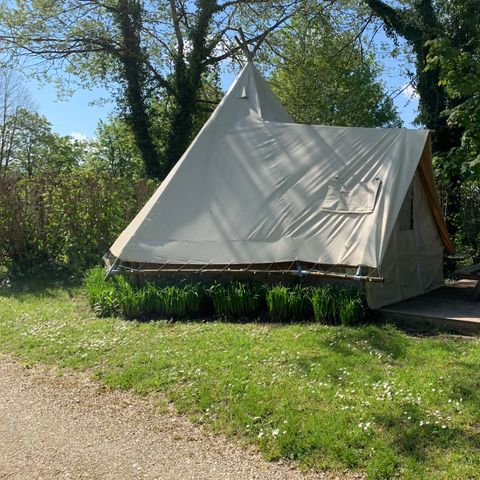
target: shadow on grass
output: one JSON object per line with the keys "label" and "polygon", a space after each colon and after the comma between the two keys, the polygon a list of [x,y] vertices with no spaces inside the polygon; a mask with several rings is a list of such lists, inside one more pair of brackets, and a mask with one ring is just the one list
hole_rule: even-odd
{"label": "shadow on grass", "polygon": [[425,423],[427,416],[425,411],[419,407],[413,408],[409,405],[408,412],[408,418],[404,415],[392,413],[379,413],[374,416],[375,421],[384,431],[388,431],[392,441],[390,448],[399,456],[409,459],[409,463],[415,463],[423,465],[431,459],[432,452],[443,452],[447,453],[453,449],[458,449],[461,444],[461,449],[473,452],[478,451],[480,444],[480,436],[465,428],[447,427],[441,420],[437,425],[432,421]]}
{"label": "shadow on grass", "polygon": [[14,298],[20,301],[32,297],[41,298],[48,297],[55,298],[58,294],[58,290],[61,290],[71,297],[75,296],[79,287],[82,285],[82,276],[74,275],[63,271],[53,270],[51,271],[44,271],[28,275],[6,276],[0,277],[0,297]]}

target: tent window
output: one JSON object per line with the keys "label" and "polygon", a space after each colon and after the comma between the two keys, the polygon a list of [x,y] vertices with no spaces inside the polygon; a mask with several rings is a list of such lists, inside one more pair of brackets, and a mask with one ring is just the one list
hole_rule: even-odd
{"label": "tent window", "polygon": [[399,215],[399,227],[401,231],[413,230],[413,220],[414,222],[413,213],[413,185],[411,185],[408,190],[402,205]]}
{"label": "tent window", "polygon": [[353,184],[340,184],[337,180],[333,180],[328,187],[328,191],[320,209],[328,212],[347,213],[372,213],[375,207],[376,202],[381,185],[381,180],[377,178],[367,182],[360,182]]}

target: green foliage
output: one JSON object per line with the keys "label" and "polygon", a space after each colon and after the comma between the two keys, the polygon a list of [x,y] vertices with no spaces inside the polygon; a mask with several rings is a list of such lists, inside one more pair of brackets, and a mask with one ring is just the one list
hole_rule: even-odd
{"label": "green foliage", "polygon": [[182,318],[196,316],[200,313],[201,305],[204,293],[203,288],[201,284],[187,284],[183,286],[169,286],[159,289],[158,294],[158,306],[160,314],[175,318]]}
{"label": "green foliage", "polygon": [[429,42],[429,50],[427,70],[438,70],[440,74],[439,82],[445,90],[450,100],[450,106],[443,113],[451,127],[461,129],[461,140],[460,144],[448,152],[441,160],[441,167],[445,172],[448,179],[460,174],[464,180],[478,180],[480,173],[480,62],[478,58],[480,51],[480,34],[476,34],[476,39],[472,38],[471,48],[466,51],[460,47],[455,47],[451,39],[445,38]]}
{"label": "green foliage", "polygon": [[275,65],[270,81],[274,91],[293,118],[298,123],[365,127],[388,126],[400,126],[401,122],[392,102],[379,79],[380,68],[373,54],[366,55],[355,42],[355,32],[347,33],[335,30],[333,21],[327,19],[323,11],[324,5],[319,5],[296,15],[289,23],[273,37],[279,54],[268,60]]}
{"label": "green foliage", "polygon": [[133,284],[124,277],[120,275],[114,277],[111,281],[113,288],[117,298],[119,310],[126,318],[137,318],[142,317],[145,313],[145,308],[144,301],[145,297],[143,289],[136,288]]}
{"label": "green foliage", "polygon": [[141,155],[135,142],[135,138],[130,125],[127,120],[120,117],[111,117],[107,122],[99,121],[97,128],[95,141],[91,142],[85,165],[87,169],[98,172],[105,172],[117,178],[120,177],[139,178],[144,175],[144,166],[142,160]]}
{"label": "green foliage", "polygon": [[334,288],[330,286],[326,286],[322,287],[313,288],[311,292],[311,300],[314,317],[316,321],[323,323],[336,323],[336,301]]}
{"label": "green foliage", "polygon": [[106,279],[106,270],[100,267],[94,267],[88,271],[85,277],[85,286],[89,303],[98,316],[111,316],[120,314],[128,318],[138,318],[155,316],[159,317],[184,318],[198,316],[201,310],[202,303],[205,293],[202,284],[193,284],[162,286],[149,282],[144,285],[138,285],[121,275]]}
{"label": "green foliage", "polygon": [[0,267],[22,272],[32,269],[42,269],[46,266],[58,265],[81,271],[97,263],[102,256],[150,196],[153,190],[154,184],[146,181],[133,181],[127,178],[116,178],[96,173],[78,170],[69,174],[53,174],[37,175],[31,178],[12,173],[0,176]]}
{"label": "green foliage", "polygon": [[208,293],[213,302],[214,309],[216,314],[230,318],[238,319],[246,317],[250,317],[258,313],[264,301],[265,291],[264,286],[257,284],[250,284],[239,282],[233,282],[227,285],[216,283],[208,289]]}
{"label": "green foliage", "polygon": [[309,288],[301,285],[297,285],[290,287],[284,285],[278,284],[267,289],[266,296],[266,300],[268,312],[273,320],[282,322],[283,321],[300,320],[310,318],[311,314],[310,292]]}
{"label": "green foliage", "polygon": [[113,316],[118,311],[118,296],[114,284],[106,281],[106,270],[100,267],[96,267],[91,269],[86,273],[84,281],[85,289],[88,302],[98,317]]}
{"label": "green foliage", "polygon": [[338,292],[336,302],[338,313],[338,317],[341,324],[349,326],[358,325],[364,318],[364,313],[365,309],[362,297],[358,291],[343,289]]}
{"label": "green foliage", "polygon": [[315,320],[322,323],[340,323],[343,325],[358,325],[365,317],[365,311],[363,295],[358,291],[350,289],[343,289],[335,288],[330,285],[323,287],[312,288],[310,297]]}
{"label": "green foliage", "polygon": [[439,84],[445,90],[448,100],[447,108],[443,112],[443,117],[451,129],[456,132],[459,142],[447,152],[436,156],[435,167],[444,212],[453,232],[457,252],[474,257],[473,261],[478,261],[475,257],[480,257],[480,211],[478,206],[480,197],[480,41],[477,18],[478,2],[470,0],[455,0],[444,4],[445,16],[449,21],[448,30],[444,36],[428,42],[427,71],[436,71],[439,75]]}
{"label": "green foliage", "polygon": [[356,325],[364,319],[364,304],[362,295],[357,291],[346,289],[338,289],[332,286],[314,288],[302,285],[288,286],[280,284],[272,286],[237,281],[226,284],[215,283],[207,288],[200,284],[160,285],[149,281],[144,285],[137,285],[124,276],[119,275],[107,280],[104,269],[96,267],[86,273],[85,284],[89,303],[99,316],[121,314],[128,318],[156,317],[181,318],[195,317],[200,314],[207,296],[211,299],[215,314],[231,319],[249,318],[261,314],[266,305],[271,320],[285,322],[307,320],[314,316],[315,320],[322,323],[340,323],[344,325]]}

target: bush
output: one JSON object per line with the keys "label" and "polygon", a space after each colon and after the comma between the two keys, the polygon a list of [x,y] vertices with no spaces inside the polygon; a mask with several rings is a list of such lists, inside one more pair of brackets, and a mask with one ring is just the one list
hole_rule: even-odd
{"label": "bush", "polygon": [[216,314],[230,318],[236,318],[236,319],[253,316],[260,311],[264,298],[264,290],[263,286],[256,284],[250,284],[239,282],[233,282],[227,285],[224,285],[216,283],[208,289],[208,293],[212,300],[214,308]]}
{"label": "bush", "polygon": [[68,174],[47,174],[28,178],[20,174],[6,173],[0,177],[0,268],[6,268],[16,273],[56,265],[82,271],[96,264],[150,196],[155,186],[154,182],[141,180],[135,181],[125,178],[113,178],[105,174],[90,173],[79,170]]}
{"label": "bush", "polygon": [[280,284],[268,288],[266,294],[266,300],[268,312],[273,320],[278,321],[283,321],[309,319],[311,315],[310,288],[299,285],[292,287],[288,287]]}

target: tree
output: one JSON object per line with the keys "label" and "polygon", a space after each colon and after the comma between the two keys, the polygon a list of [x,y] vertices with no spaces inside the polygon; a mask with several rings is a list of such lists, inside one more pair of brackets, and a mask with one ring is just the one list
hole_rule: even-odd
{"label": "tree", "polygon": [[107,122],[100,121],[97,127],[96,134],[96,139],[92,142],[84,167],[99,172],[105,172],[115,177],[124,177],[133,178],[140,177],[144,174],[144,170],[140,152],[135,141],[134,135],[129,123],[124,119],[120,117],[113,117]]}
{"label": "tree", "polygon": [[372,54],[364,54],[355,42],[356,33],[336,32],[330,21],[313,9],[308,13],[297,16],[285,27],[275,35],[276,54],[269,60],[275,65],[270,79],[273,89],[294,119],[301,123],[370,127],[382,126],[398,127],[401,123],[392,101],[386,94],[382,85],[377,78],[379,68]]}
{"label": "tree", "polygon": [[[375,15],[382,20],[387,34],[393,37],[398,36],[403,37],[411,47],[414,54],[416,71],[414,80],[414,84],[419,96],[419,111],[418,122],[433,130],[433,147],[436,152],[447,152],[452,148],[459,145],[461,133],[459,129],[447,124],[446,119],[442,114],[452,103],[440,81],[440,72],[438,68],[426,68],[430,42],[443,37],[451,22],[452,18],[445,7],[448,2],[442,0],[438,1],[430,0],[408,0],[402,3],[402,7],[393,6],[399,2],[389,2],[381,0],[364,0]],[[457,40],[465,45],[465,38],[458,37]]]}
{"label": "tree", "polygon": [[[247,30],[250,24],[252,32],[247,41],[253,43],[262,39],[289,17],[296,1],[287,2],[239,0],[197,0],[187,5],[183,0],[83,0],[64,0],[55,2],[27,0],[17,0],[15,6],[5,1],[0,12],[1,35],[6,53],[12,58],[34,59],[36,71],[43,75],[54,65],[64,68],[85,83],[102,80],[106,85],[121,85],[117,100],[129,116],[134,136],[149,176],[160,177],[165,175],[187,147],[195,127],[195,118],[204,81],[214,65],[239,51],[239,46],[233,43],[233,36],[239,32],[240,26]],[[152,118],[148,111],[152,99],[170,97],[172,106],[163,150],[158,150],[152,132]],[[45,62],[41,71],[39,61]]]}
{"label": "tree", "polygon": [[0,71],[0,173],[7,170],[12,159],[13,148],[18,128],[18,122],[21,111],[31,106],[31,100],[29,95],[16,74],[11,70],[3,67]]}
{"label": "tree", "polygon": [[15,122],[15,130],[12,135],[11,156],[9,168],[16,171],[24,173],[29,177],[45,172],[57,173],[70,171],[79,165],[82,161],[84,153],[84,145],[70,137],[63,137],[52,132],[51,125],[44,116],[26,109],[20,109],[16,111]]}
{"label": "tree", "polygon": [[480,83],[480,33],[476,27],[478,18],[475,14],[479,4],[471,0],[455,0],[446,4],[446,17],[449,21],[445,36],[428,43],[429,53],[427,59],[427,69],[439,70],[439,83],[444,89],[451,106],[443,112],[448,125],[459,130],[461,134],[460,144],[436,159],[436,170],[443,193],[444,210],[454,228],[457,245],[462,251],[480,255]]}

